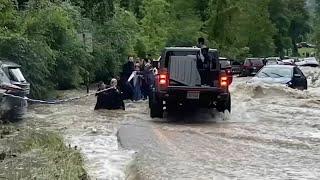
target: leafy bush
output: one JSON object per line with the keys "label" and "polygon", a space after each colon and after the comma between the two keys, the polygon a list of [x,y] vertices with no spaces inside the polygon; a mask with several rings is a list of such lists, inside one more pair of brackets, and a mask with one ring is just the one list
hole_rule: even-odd
{"label": "leafy bush", "polygon": [[31,92],[33,97],[46,97],[51,90],[52,92],[54,85],[51,79],[51,73],[54,68],[54,52],[45,44],[40,42],[32,41],[18,35],[14,35],[10,37],[6,37],[0,36],[0,56],[12,61],[21,65],[23,73],[31,84]]}

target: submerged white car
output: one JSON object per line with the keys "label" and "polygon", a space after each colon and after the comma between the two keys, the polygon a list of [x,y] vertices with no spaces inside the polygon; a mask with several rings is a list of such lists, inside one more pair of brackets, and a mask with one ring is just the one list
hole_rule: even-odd
{"label": "submerged white car", "polygon": [[315,57],[308,57],[310,58],[305,58],[301,61],[300,62],[296,62],[296,65],[301,66],[308,66],[315,67],[319,67],[320,64],[319,63]]}

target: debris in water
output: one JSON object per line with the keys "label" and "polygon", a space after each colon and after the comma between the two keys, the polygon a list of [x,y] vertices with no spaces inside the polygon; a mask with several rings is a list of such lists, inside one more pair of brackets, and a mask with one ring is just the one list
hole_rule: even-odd
{"label": "debris in water", "polygon": [[0,153],[0,161],[3,161],[6,157],[6,153],[5,152],[1,152],[3,153]]}

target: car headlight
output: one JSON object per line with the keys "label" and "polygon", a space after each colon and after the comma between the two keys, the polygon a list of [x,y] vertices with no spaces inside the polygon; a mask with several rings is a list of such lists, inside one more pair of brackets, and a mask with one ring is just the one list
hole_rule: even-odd
{"label": "car headlight", "polygon": [[289,87],[292,86],[292,82],[290,81],[287,83],[285,84]]}

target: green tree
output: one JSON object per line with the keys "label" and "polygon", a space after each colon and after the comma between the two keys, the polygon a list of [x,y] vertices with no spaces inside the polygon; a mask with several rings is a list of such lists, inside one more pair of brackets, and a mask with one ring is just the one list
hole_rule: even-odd
{"label": "green tree", "polygon": [[134,45],[136,44],[137,34],[139,30],[137,21],[134,15],[130,12],[126,11],[122,9],[117,9],[113,18],[109,21],[103,25],[97,25],[96,29],[94,33],[94,50],[93,54],[96,64],[96,80],[106,80],[117,75],[120,71],[120,67],[126,60],[128,54],[132,54],[134,51]]}
{"label": "green tree", "polygon": [[270,16],[270,19],[275,26],[277,31],[273,38],[274,38],[274,42],[276,47],[275,52],[275,53],[281,57],[285,56],[285,50],[288,49],[292,48],[292,44],[291,39],[289,35],[290,19],[290,13],[288,7],[288,2],[290,1],[282,0],[270,0],[269,6],[268,8]]}
{"label": "green tree", "polygon": [[197,3],[193,0],[174,0],[170,2],[170,17],[172,24],[168,24],[168,39],[166,45],[169,46],[192,46],[196,45],[197,39],[198,37],[202,36],[201,32],[199,31],[202,29],[203,23],[200,18],[200,15],[197,14],[197,9],[195,8]]}
{"label": "green tree", "polygon": [[306,6],[306,0],[290,0],[290,2],[288,6],[291,16],[291,20],[289,30],[289,34],[292,40],[293,51],[294,55],[298,55],[298,49],[296,44],[299,42],[303,41],[307,34],[311,32],[311,28],[309,24],[309,14],[306,9],[305,4]]}
{"label": "green tree", "polygon": [[51,81],[52,73],[51,73],[54,69],[54,52],[44,43],[37,41],[29,40],[25,38],[18,35],[14,35],[7,37],[0,36],[0,57],[5,58],[21,65],[26,79],[30,82],[31,86],[31,95],[34,97],[46,97],[53,90],[54,86],[53,82]]}
{"label": "green tree", "polygon": [[82,11],[82,14],[86,17],[91,19],[91,20],[96,22],[103,23],[111,19],[115,12],[115,7],[114,0],[71,0],[71,2],[77,6],[81,7]]}
{"label": "green tree", "polygon": [[17,17],[17,13],[14,6],[13,1],[9,0],[0,0],[0,33],[4,33],[10,31],[15,31],[17,28],[17,23],[16,25]]}
{"label": "green tree", "polygon": [[314,5],[315,3],[315,9],[314,7],[315,11],[314,10],[315,14],[315,15],[313,23],[314,32],[313,35],[313,40],[315,43],[317,47],[317,54],[319,57],[320,51],[320,0],[315,0]]}
{"label": "green tree", "polygon": [[248,0],[244,2],[244,11],[246,12],[246,16],[248,20],[245,24],[244,28],[245,28],[248,34],[245,35],[248,37],[248,46],[250,49],[250,53],[254,56],[262,57],[269,56],[273,55],[275,48],[273,38],[275,34],[276,30],[270,19],[268,10],[269,0],[262,0],[258,1],[252,0]]}
{"label": "green tree", "polygon": [[195,9],[198,16],[200,17],[201,21],[205,22],[206,21],[209,19],[209,8],[210,0],[195,0]]}
{"label": "green tree", "polygon": [[210,4],[210,13],[211,15],[209,19],[207,24],[208,38],[210,46],[218,48],[222,56],[227,56],[232,58],[236,58],[239,54],[243,54],[242,50],[246,48],[248,37],[241,33],[245,32],[247,31],[243,31],[243,22],[249,21],[244,18],[242,10],[240,7],[240,3],[236,1],[224,0],[213,0]]}
{"label": "green tree", "polygon": [[163,48],[164,48],[168,39],[168,32],[172,22],[170,18],[169,5],[170,5],[167,1],[163,0],[144,0],[143,3],[143,12],[144,16],[142,20],[141,21],[141,27],[142,29],[141,36],[148,52],[154,55],[158,54],[161,50]]}
{"label": "green tree", "polygon": [[70,11],[69,11],[64,7],[60,7],[64,4],[58,4],[47,2],[46,7],[38,8],[36,7],[40,4],[35,4],[28,9],[29,13],[26,15],[25,20],[23,24],[23,34],[30,39],[33,39],[45,43],[53,50],[54,54],[55,61],[56,66],[54,70],[54,75],[52,78],[58,89],[64,89],[73,88],[79,86],[83,81],[79,70],[82,66],[87,59],[90,59],[88,54],[86,54],[85,50],[77,39],[77,31],[75,26],[76,24],[71,17]]}

